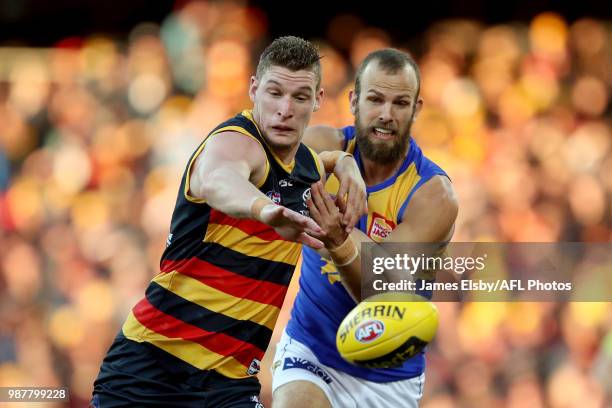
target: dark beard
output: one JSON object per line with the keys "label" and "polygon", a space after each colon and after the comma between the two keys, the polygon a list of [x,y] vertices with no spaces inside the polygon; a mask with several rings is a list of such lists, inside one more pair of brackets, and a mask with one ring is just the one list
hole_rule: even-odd
{"label": "dark beard", "polygon": [[367,137],[372,128],[368,127],[362,128],[360,125],[360,120],[359,111],[357,110],[355,117],[355,128],[357,145],[358,145],[360,153],[366,158],[378,164],[388,164],[396,162],[403,158],[407,151],[410,136],[411,124],[408,128],[405,136],[397,138],[391,145],[380,143],[374,143]]}

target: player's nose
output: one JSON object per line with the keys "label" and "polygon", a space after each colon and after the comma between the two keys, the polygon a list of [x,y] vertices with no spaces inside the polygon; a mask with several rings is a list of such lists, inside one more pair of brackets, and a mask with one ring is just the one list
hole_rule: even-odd
{"label": "player's nose", "polygon": [[294,107],[290,97],[286,97],[281,99],[278,103],[277,110],[277,115],[285,119],[293,116]]}
{"label": "player's nose", "polygon": [[386,124],[392,120],[392,104],[390,103],[384,103],[379,112],[378,119],[381,122]]}

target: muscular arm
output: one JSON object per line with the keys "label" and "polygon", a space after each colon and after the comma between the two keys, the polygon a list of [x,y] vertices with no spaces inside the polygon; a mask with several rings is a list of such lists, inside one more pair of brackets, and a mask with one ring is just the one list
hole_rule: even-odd
{"label": "muscular arm", "polygon": [[308,127],[304,134],[303,143],[319,153],[326,151],[335,151],[342,150],[344,143],[344,137],[340,129],[335,128],[323,125],[318,125],[316,126]]}
{"label": "muscular arm", "polygon": [[197,157],[191,172],[189,190],[193,196],[203,199],[212,207],[234,217],[241,218],[251,218],[273,227],[278,234],[287,239],[305,244],[316,249],[321,248],[323,244],[311,236],[320,233],[320,228],[313,220],[288,208],[274,204],[254,185],[266,176],[267,159],[261,145],[255,140],[236,132],[229,132],[217,135],[208,141],[201,154]]}
{"label": "muscular arm", "polygon": [[265,195],[256,188],[254,184],[265,176],[266,157],[263,149],[257,141],[237,132],[226,132],[212,136],[196,160],[192,168],[189,188],[192,195],[205,200],[212,207],[234,217],[241,218],[251,217],[251,205],[255,197],[267,199]]}
{"label": "muscular arm", "polygon": [[[432,243],[448,241],[452,235],[454,224],[458,210],[457,198],[450,182],[445,176],[435,176],[421,187],[414,195],[407,207],[401,223],[388,236],[384,241],[400,243]],[[361,300],[361,289],[362,279],[366,279],[368,283],[374,278],[373,274],[361,275],[361,258],[357,257],[352,263],[342,267],[338,267],[344,286],[356,301]],[[387,282],[396,282],[406,278],[405,271],[390,270],[381,275],[376,275],[376,279],[382,279]],[[351,233],[351,237],[358,246],[363,242],[373,242],[367,235],[356,229]]]}

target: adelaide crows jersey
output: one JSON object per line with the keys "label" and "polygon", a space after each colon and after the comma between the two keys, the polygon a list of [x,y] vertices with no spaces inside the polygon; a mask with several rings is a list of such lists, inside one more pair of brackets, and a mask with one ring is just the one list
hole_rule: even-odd
{"label": "adelaide crows jersey", "polygon": [[[388,369],[367,369],[358,367],[347,362],[341,358],[336,348],[336,332],[342,320],[356,305],[341,283],[339,274],[333,263],[326,261],[315,251],[304,247],[301,274],[299,284],[300,288],[293,307],[290,320],[286,329],[289,335],[309,347],[321,363],[352,375],[376,382],[386,382],[415,377],[424,371],[425,361],[423,353],[418,354],[398,368]],[[401,222],[405,210],[413,195],[423,184],[436,175],[447,175],[442,169],[425,157],[416,142],[411,138],[408,153],[397,173],[390,178],[381,183],[367,188],[369,213],[359,220],[357,227],[374,241],[381,242]],[[363,172],[359,150],[356,144],[354,127],[350,126],[343,129],[346,151],[352,152]],[[331,194],[338,192],[339,183],[332,175],[325,186]],[[430,298],[431,293],[419,293]]]}
{"label": "adelaide crows jersey", "polygon": [[269,226],[251,219],[237,219],[211,207],[203,200],[190,196],[189,183],[193,163],[211,137],[223,137],[223,132],[232,131],[241,133],[256,140],[265,150],[267,160],[265,176],[256,186],[276,203],[307,215],[306,201],[309,196],[311,184],[319,180],[322,171],[313,151],[301,144],[292,165],[285,165],[266,144],[253,119],[250,111],[245,111],[215,128],[204,140],[191,157],[183,176],[172,219],[167,247],[162,256],[160,273],[153,278],[146,291],[146,295],[133,309],[122,328],[125,337],[138,342],[147,342],[201,370],[214,370],[229,378],[243,378],[256,374],[268,344],[301,250],[301,245],[284,239]]}

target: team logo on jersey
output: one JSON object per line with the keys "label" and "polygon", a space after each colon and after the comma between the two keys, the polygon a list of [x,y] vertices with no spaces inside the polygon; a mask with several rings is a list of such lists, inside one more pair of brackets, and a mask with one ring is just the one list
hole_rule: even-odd
{"label": "team logo on jersey", "polygon": [[380,241],[386,238],[392,231],[396,226],[394,222],[389,220],[383,216],[375,212],[372,215],[372,220],[368,231],[368,235],[375,241]]}
{"label": "team logo on jersey", "polygon": [[254,357],[247,371],[248,376],[249,375],[253,375],[257,374],[260,370],[261,369],[260,360]]}
{"label": "team logo on jersey", "polygon": [[324,260],[326,262],[325,264],[321,269],[321,274],[326,275],[330,284],[334,284],[336,282],[340,282],[341,278],[337,268],[334,263],[330,261]]}
{"label": "team logo on jersey", "polygon": [[373,341],[380,337],[384,332],[385,328],[383,322],[376,320],[369,320],[359,325],[355,330],[355,337],[359,342],[364,343],[368,343]]}
{"label": "team logo on jersey", "polygon": [[313,373],[319,377],[328,384],[332,382],[332,379],[327,372],[320,367],[309,361],[305,359],[296,357],[286,357],[283,366],[283,370],[291,369],[295,368],[304,369],[309,371]]}
{"label": "team logo on jersey", "polygon": [[280,205],[281,201],[281,196],[279,192],[273,191],[268,191],[266,194],[267,197],[271,199],[274,204]]}

